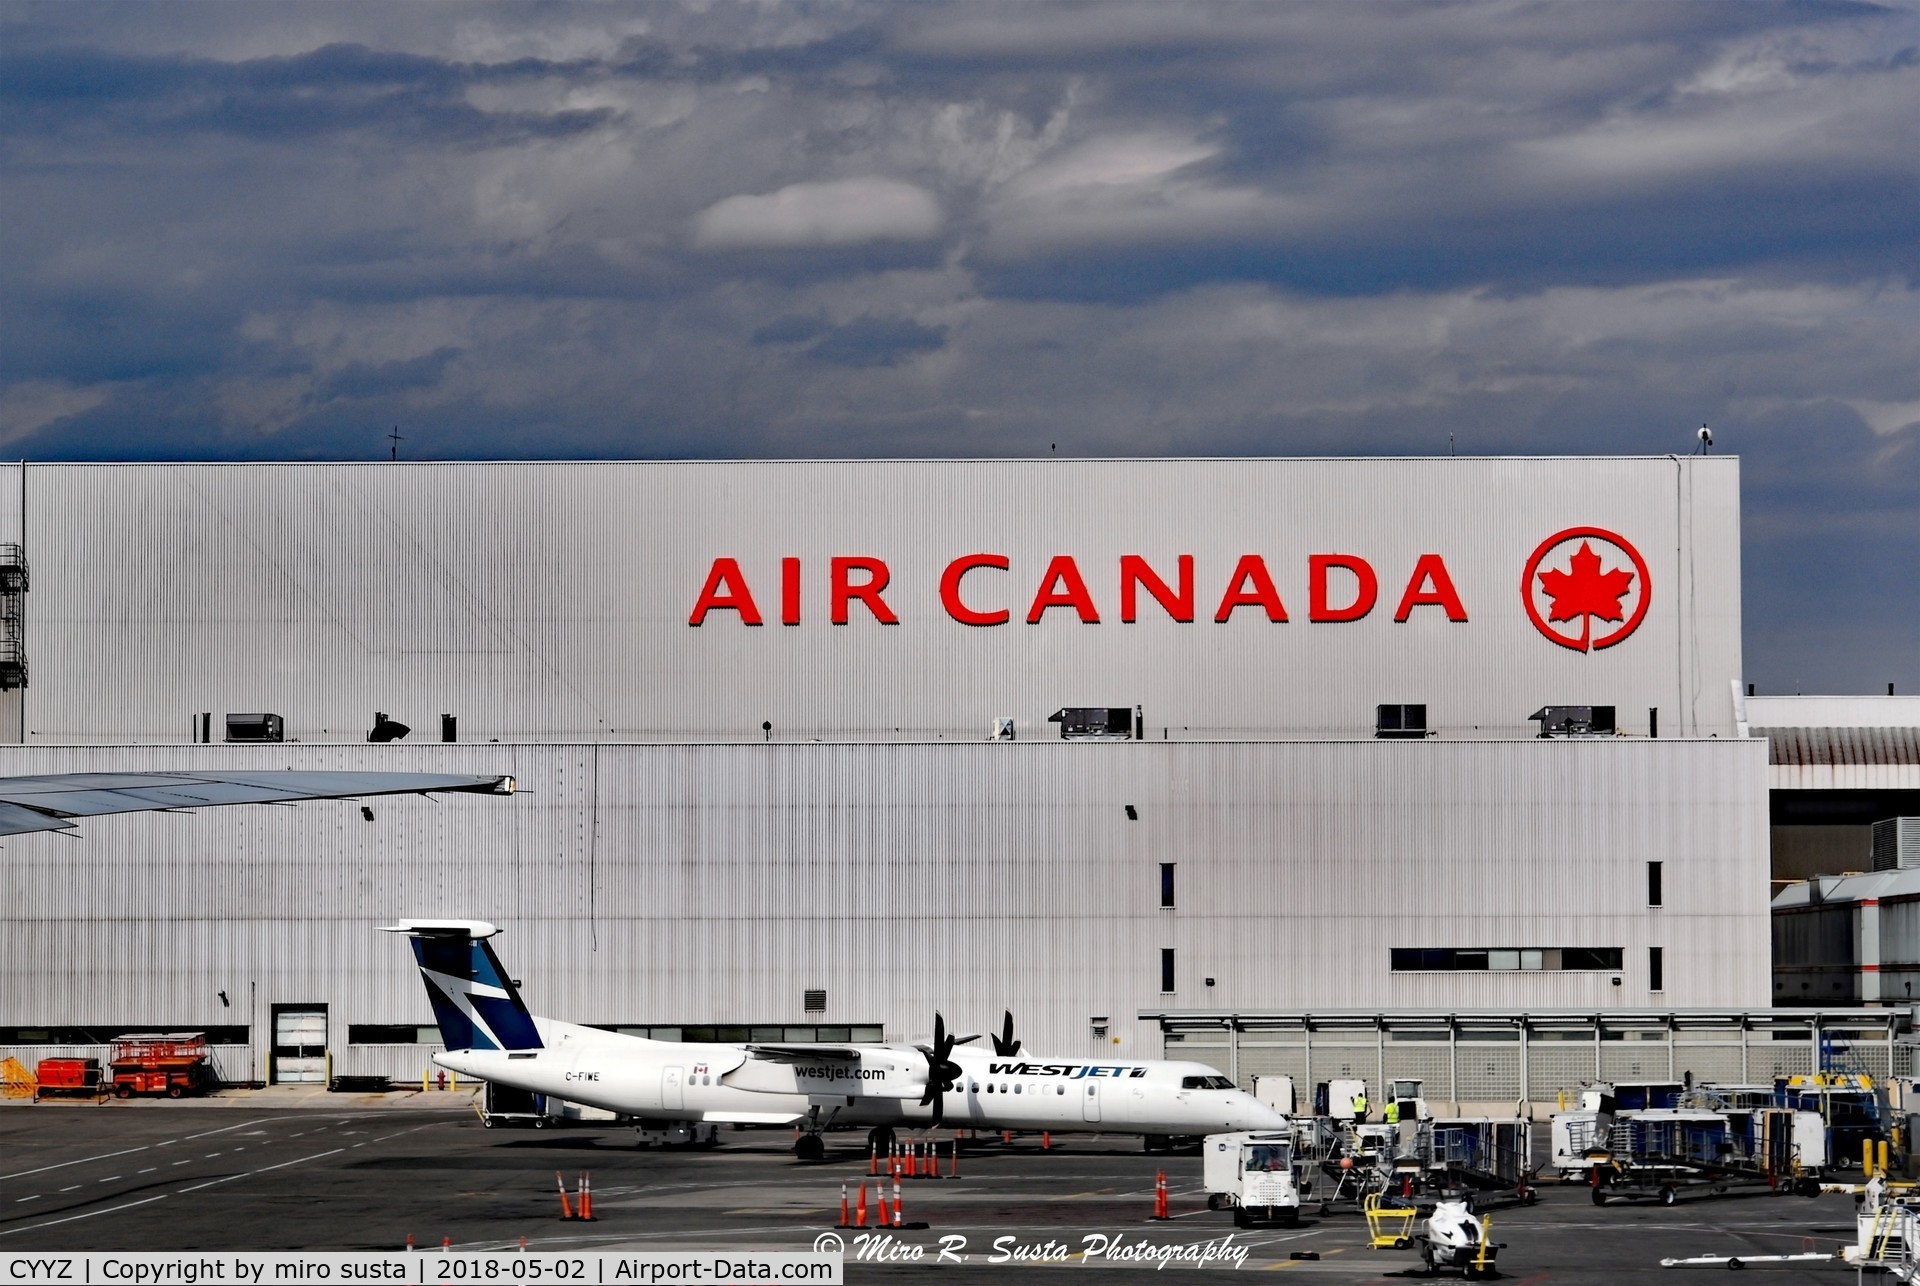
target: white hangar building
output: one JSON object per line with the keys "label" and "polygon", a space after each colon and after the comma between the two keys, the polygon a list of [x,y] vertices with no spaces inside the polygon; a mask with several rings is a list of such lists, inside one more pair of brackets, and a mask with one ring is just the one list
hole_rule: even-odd
{"label": "white hangar building", "polygon": [[[290,1074],[322,1046],[337,1074],[419,1075],[434,1033],[408,951],[374,929],[407,914],[487,918],[535,1010],[626,1029],[736,1037],[923,1037],[937,1008],[966,1030],[986,1030],[1010,1007],[1030,1048],[1159,1053],[1163,1034],[1143,1011],[1749,1009],[1769,1004],[1769,752],[1742,723],[1738,461],[1550,458],[170,465],[16,465],[0,469],[0,739],[0,774],[248,766],[514,773],[523,793],[93,818],[67,836],[13,836],[0,854],[0,1052],[30,1057],[134,1029],[213,1030],[229,1077]],[[377,711],[411,735],[370,745]]]}

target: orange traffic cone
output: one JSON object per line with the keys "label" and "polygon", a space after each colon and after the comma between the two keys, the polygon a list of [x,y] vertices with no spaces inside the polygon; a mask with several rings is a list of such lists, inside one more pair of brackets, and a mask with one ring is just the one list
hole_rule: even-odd
{"label": "orange traffic cone", "polygon": [[562,1218],[564,1222],[575,1218],[564,1184],[564,1180],[560,1172],[556,1172],[556,1180],[562,1205]]}
{"label": "orange traffic cone", "polygon": [[862,1228],[867,1227],[868,1209],[868,1202],[867,1185],[863,1183],[859,1187],[856,1221],[855,1227]]}
{"label": "orange traffic cone", "polygon": [[1165,1170],[1158,1170],[1156,1174],[1155,1207],[1153,1219],[1161,1221],[1170,1219]]}
{"label": "orange traffic cone", "polygon": [[582,1173],[580,1180],[580,1213],[579,1218],[584,1221],[590,1221],[594,1219],[592,1211],[590,1177],[590,1173]]}
{"label": "orange traffic cone", "polygon": [[896,1178],[893,1193],[893,1227],[898,1228],[903,1226],[901,1195],[899,1182]]}

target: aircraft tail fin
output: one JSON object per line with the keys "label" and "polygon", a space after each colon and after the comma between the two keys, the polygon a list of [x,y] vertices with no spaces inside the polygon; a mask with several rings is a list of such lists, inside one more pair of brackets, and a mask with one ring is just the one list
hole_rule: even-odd
{"label": "aircraft tail fin", "polygon": [[447,1050],[530,1050],[544,1047],[538,1029],[515,984],[486,940],[499,931],[486,922],[456,920],[405,920],[383,930],[409,936]]}

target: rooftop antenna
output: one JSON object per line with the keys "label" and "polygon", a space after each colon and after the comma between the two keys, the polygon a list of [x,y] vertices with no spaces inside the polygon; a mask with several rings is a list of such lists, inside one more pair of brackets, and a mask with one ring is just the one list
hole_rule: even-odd
{"label": "rooftop antenna", "polygon": [[1696,454],[1710,454],[1713,440],[1710,428],[1704,422],[1697,431],[1696,436],[1701,444],[1696,450]]}
{"label": "rooftop antenna", "polygon": [[1449,432],[1449,456],[1452,457],[1455,455],[1455,433]]}
{"label": "rooftop antenna", "polygon": [[386,437],[390,439],[392,445],[390,449],[390,460],[397,460],[397,451],[398,443],[405,439],[398,433],[397,424],[390,433]]}

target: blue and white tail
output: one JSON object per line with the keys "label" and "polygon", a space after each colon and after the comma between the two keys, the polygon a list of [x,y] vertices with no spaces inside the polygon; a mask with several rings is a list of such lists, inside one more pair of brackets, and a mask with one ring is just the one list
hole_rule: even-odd
{"label": "blue and white tail", "polygon": [[405,920],[384,930],[409,936],[447,1050],[528,1050],[544,1047],[534,1020],[486,939],[499,931],[486,922],[456,920]]}

